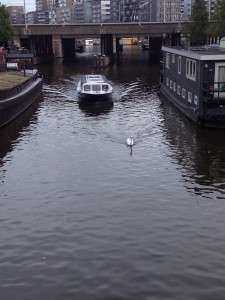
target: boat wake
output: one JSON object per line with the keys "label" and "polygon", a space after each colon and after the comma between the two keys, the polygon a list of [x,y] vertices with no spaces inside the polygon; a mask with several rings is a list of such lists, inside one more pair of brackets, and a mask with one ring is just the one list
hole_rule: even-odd
{"label": "boat wake", "polygon": [[74,101],[74,98],[73,98],[68,95],[63,91],[59,91],[56,89],[51,88],[44,86],[43,91],[43,92],[51,94],[60,95],[60,96],[69,100]]}

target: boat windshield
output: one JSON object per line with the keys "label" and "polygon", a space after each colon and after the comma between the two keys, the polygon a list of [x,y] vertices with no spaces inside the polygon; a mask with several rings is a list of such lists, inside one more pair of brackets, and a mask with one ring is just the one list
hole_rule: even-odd
{"label": "boat windshield", "polygon": [[101,90],[101,85],[92,85],[92,91],[97,91],[97,92]]}
{"label": "boat windshield", "polygon": [[85,83],[84,87],[84,91],[91,91],[91,86],[90,85],[86,85]]}
{"label": "boat windshield", "polygon": [[108,91],[109,88],[108,85],[102,85],[102,90],[104,91]]}

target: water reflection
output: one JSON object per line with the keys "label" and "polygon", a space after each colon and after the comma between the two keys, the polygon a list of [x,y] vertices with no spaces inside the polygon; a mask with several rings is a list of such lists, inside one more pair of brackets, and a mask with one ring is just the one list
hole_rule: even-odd
{"label": "water reflection", "polygon": [[201,195],[205,197],[213,198],[225,198],[225,186],[224,182],[225,174],[225,145],[222,138],[223,132],[219,130],[215,130],[203,128],[199,128],[182,114],[170,103],[166,99],[162,99],[162,103],[161,106],[164,113],[164,122],[166,139],[172,151],[171,157],[173,158],[181,171],[182,176],[182,180],[187,190],[197,195]]}
{"label": "water reflection", "polygon": [[86,116],[96,116],[106,114],[113,110],[114,105],[113,101],[105,101],[101,102],[97,101],[96,102],[84,101],[78,101],[78,104],[81,111],[85,113]]}
{"label": "water reflection", "polygon": [[29,128],[32,123],[37,123],[37,116],[35,113],[39,107],[40,103],[43,99],[43,95],[41,94],[35,102],[22,114],[8,125],[5,127],[0,129],[0,166],[1,168],[4,164],[4,157],[10,152],[12,152],[15,146],[18,142],[20,137],[21,137],[22,132],[26,131],[26,132],[30,130]]}

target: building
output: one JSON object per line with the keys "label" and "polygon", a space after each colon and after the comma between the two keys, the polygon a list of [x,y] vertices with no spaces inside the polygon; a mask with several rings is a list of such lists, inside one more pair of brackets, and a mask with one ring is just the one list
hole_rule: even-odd
{"label": "building", "polygon": [[7,6],[6,9],[9,12],[10,16],[10,20],[12,24],[25,24],[25,18],[24,7],[22,6]]}
{"label": "building", "polygon": [[183,21],[184,7],[183,0],[158,0],[157,4],[156,15],[156,21],[165,23],[166,22],[178,22]]}
{"label": "building", "polygon": [[92,0],[91,6],[92,14],[92,22],[95,23],[108,22],[111,20],[110,7],[110,0]]}
{"label": "building", "polygon": [[81,1],[74,3],[74,7],[72,13],[72,23],[91,23],[92,21],[92,12],[91,5],[92,7],[92,2],[91,0],[87,0]]}

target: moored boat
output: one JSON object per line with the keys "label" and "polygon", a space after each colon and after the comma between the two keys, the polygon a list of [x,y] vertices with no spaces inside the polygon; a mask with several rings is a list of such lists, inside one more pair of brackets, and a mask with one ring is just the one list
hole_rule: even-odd
{"label": "moored boat", "polygon": [[90,75],[83,75],[80,80],[77,87],[77,91],[80,98],[83,99],[95,101],[111,99],[112,94],[113,90],[112,86],[109,84],[105,76],[96,74],[96,75],[92,74]]}
{"label": "moored boat", "polygon": [[8,68],[12,68],[14,70],[7,70],[0,73],[0,127],[5,126],[27,109],[37,98],[41,94],[43,85],[43,78],[40,74],[37,69],[26,69],[20,70],[16,62],[12,63],[8,62]]}
{"label": "moored boat", "polygon": [[161,93],[174,104],[188,117],[199,125],[206,127],[225,128],[225,48],[223,48],[221,43],[221,45],[194,47],[185,48],[181,47],[162,47],[163,55],[163,67],[160,88]]}

